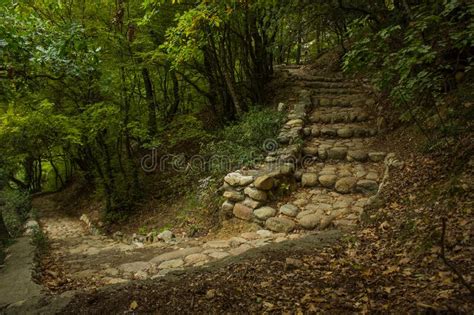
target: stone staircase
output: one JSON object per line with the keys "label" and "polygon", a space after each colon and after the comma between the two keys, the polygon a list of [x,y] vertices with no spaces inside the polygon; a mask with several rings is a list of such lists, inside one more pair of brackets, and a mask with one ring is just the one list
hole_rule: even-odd
{"label": "stone staircase", "polygon": [[[283,126],[277,139],[278,148],[269,152],[264,164],[252,170],[240,170],[225,176],[223,189],[226,200],[222,207],[223,212],[245,220],[255,222],[272,231],[280,233],[288,233],[292,231],[322,229],[331,227],[344,228],[350,227],[358,223],[366,205],[373,202],[373,196],[378,195],[386,170],[385,163],[387,153],[372,149],[373,138],[378,133],[374,109],[375,101],[360,83],[345,79],[340,73],[327,76],[314,76],[305,72],[302,68],[280,66],[275,69],[300,96],[296,99],[289,99],[287,121]],[[291,192],[289,196],[282,194],[282,190]]]}

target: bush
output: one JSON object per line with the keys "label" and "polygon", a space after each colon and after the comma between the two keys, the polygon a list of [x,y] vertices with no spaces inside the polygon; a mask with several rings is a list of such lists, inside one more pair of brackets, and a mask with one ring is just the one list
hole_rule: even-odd
{"label": "bush", "polygon": [[31,199],[28,193],[18,191],[14,190],[6,190],[1,193],[1,198],[5,204],[2,208],[2,214],[4,222],[7,228],[10,235],[14,237],[19,235],[21,231],[23,223],[26,220],[31,209]]}
{"label": "bush", "polygon": [[214,140],[204,146],[200,152],[208,159],[212,159],[217,163],[209,163],[210,172],[217,174],[221,174],[227,171],[244,166],[250,166],[255,163],[262,161],[266,153],[270,150],[275,148],[277,143],[276,138],[281,126],[283,115],[271,109],[265,109],[254,107],[249,112],[244,114],[239,121],[223,129]]}

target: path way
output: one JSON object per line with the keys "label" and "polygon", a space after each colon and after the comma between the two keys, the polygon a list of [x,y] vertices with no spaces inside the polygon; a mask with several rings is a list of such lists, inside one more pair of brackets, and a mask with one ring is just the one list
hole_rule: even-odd
{"label": "path way", "polygon": [[[366,112],[366,105],[372,104],[354,82],[344,80],[338,75],[321,77],[309,75],[299,68],[281,68],[287,77],[288,88],[310,90],[313,108],[309,118],[305,122],[291,119],[284,128],[290,130],[296,125],[304,128],[305,137],[303,148],[304,159],[300,169],[295,175],[299,181],[299,187],[284,204],[279,202],[279,211],[270,218],[266,217],[259,221],[262,225],[260,230],[241,234],[225,239],[175,239],[168,242],[122,242],[105,236],[93,235],[84,223],[76,216],[68,216],[57,209],[52,198],[44,197],[38,200],[41,213],[41,225],[50,240],[51,248],[47,260],[43,265],[43,281],[52,291],[64,291],[77,288],[89,288],[129,281],[133,279],[145,279],[163,276],[170,271],[201,265],[241,254],[249,249],[304,236],[307,230],[318,230],[331,227],[344,228],[357,224],[369,196],[377,191],[383,172],[383,160],[386,153],[371,151],[371,138],[378,132],[374,128],[374,118]],[[279,233],[274,220],[292,221],[294,225],[292,234]]]}
{"label": "path way", "polygon": [[123,242],[104,236],[92,234],[83,221],[77,216],[68,216],[61,212],[51,198],[42,197],[40,202],[37,198],[36,205],[41,204],[41,218],[40,223],[49,240],[50,250],[43,264],[43,281],[50,290],[60,292],[80,288],[92,288],[106,285],[126,282],[135,279],[144,279],[160,277],[174,270],[180,270],[187,267],[200,266],[209,262],[238,255],[252,248],[260,247],[270,243],[299,238],[302,235],[294,234],[287,235],[280,233],[275,233],[265,230],[243,233],[227,239],[206,240],[182,238],[176,238],[168,242],[157,242],[149,243],[136,241],[129,243]]}

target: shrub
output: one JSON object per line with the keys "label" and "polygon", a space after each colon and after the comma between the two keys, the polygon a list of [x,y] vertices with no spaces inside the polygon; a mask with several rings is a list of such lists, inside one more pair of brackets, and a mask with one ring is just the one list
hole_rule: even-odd
{"label": "shrub", "polygon": [[244,166],[251,166],[253,163],[262,161],[269,148],[265,145],[276,146],[276,136],[281,126],[283,115],[271,109],[264,109],[257,107],[253,107],[249,112],[244,114],[239,121],[224,128],[214,140],[202,147],[201,154],[208,158],[214,158],[219,163],[210,163],[209,166],[211,172],[215,174],[220,174],[227,171]]}
{"label": "shrub", "polygon": [[2,208],[2,214],[4,222],[11,236],[18,236],[21,231],[23,223],[26,220],[31,209],[31,199],[29,193],[22,192],[15,190],[6,190],[1,193],[1,198],[4,202],[4,206]]}

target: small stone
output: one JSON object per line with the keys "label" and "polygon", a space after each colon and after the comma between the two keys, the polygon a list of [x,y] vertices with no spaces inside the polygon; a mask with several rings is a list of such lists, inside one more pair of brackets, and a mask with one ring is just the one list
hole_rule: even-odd
{"label": "small stone", "polygon": [[234,206],[234,204],[228,201],[226,201],[222,204],[221,209],[224,212],[228,212],[233,210]]}
{"label": "small stone", "polygon": [[319,181],[322,186],[328,188],[333,188],[336,182],[337,178],[337,176],[335,175],[323,175],[319,177]]}
{"label": "small stone", "polygon": [[308,229],[313,229],[320,224],[322,217],[322,213],[318,212],[320,213],[310,214],[305,216],[299,219],[298,222],[303,228]]}
{"label": "small stone", "polygon": [[260,237],[265,238],[269,238],[273,237],[273,232],[268,230],[262,230],[264,229],[260,230],[259,230],[256,232]]}
{"label": "small stone", "polygon": [[377,182],[372,180],[359,180],[357,183],[357,189],[359,192],[366,193],[374,193],[378,191],[379,186]]}
{"label": "small stone", "polygon": [[157,264],[166,261],[184,257],[188,255],[198,253],[202,251],[202,247],[189,247],[187,248],[181,249],[161,254],[157,256],[150,260],[150,263]]}
{"label": "small stone", "polygon": [[278,112],[281,112],[286,111],[287,107],[285,103],[281,102],[278,105],[277,110],[278,108]]}
{"label": "small stone", "polygon": [[236,217],[245,220],[251,220],[252,216],[253,216],[253,212],[252,208],[246,206],[240,203],[236,203],[234,207],[233,212]]}
{"label": "small stone", "polygon": [[366,176],[365,178],[368,180],[376,180],[374,181],[378,180],[378,174],[375,172],[369,172]]}
{"label": "small stone", "polygon": [[217,252],[213,252],[209,254],[209,256],[215,259],[222,259],[226,257],[230,256],[230,254],[226,252],[219,252],[215,251]]}
{"label": "small stone", "polygon": [[232,247],[237,247],[244,243],[248,242],[247,241],[245,238],[239,237],[234,237],[229,240],[229,245]]}
{"label": "small stone", "polygon": [[368,155],[370,160],[373,162],[379,162],[384,160],[386,155],[386,153],[384,152],[370,152]]}
{"label": "small stone", "polygon": [[175,236],[174,235],[171,231],[167,230],[166,230],[162,232],[157,236],[158,239],[166,242],[170,242]]}
{"label": "small stone", "polygon": [[261,220],[265,220],[271,217],[275,216],[276,212],[277,212],[274,208],[268,207],[263,207],[258,209],[257,209],[253,212],[255,216],[256,217]]}
{"label": "small stone", "polygon": [[278,233],[280,232],[284,233],[288,233],[295,229],[295,222],[289,219],[281,217],[273,217],[266,220],[266,227],[270,230]]}
{"label": "small stone", "polygon": [[208,260],[208,256],[203,254],[197,253],[199,254],[192,254],[185,257],[184,260],[186,264],[193,265],[197,263],[203,262]]}
{"label": "small stone", "polygon": [[337,136],[337,131],[335,129],[326,127],[322,127],[320,131],[323,136],[333,137]]}
{"label": "small stone", "polygon": [[247,197],[241,204],[252,209],[255,209],[261,207],[263,204],[263,202],[257,201],[251,198]]}
{"label": "small stone", "polygon": [[356,161],[362,162],[366,161],[368,157],[368,153],[366,151],[360,150],[352,150],[348,152],[347,156],[351,158]]}
{"label": "small stone", "polygon": [[250,187],[246,187],[248,188],[245,188],[244,193],[251,198],[257,201],[265,201],[267,198],[267,194],[265,191],[259,190],[255,188]]}
{"label": "small stone", "polygon": [[234,172],[235,173],[229,173],[229,174],[225,176],[224,181],[228,183],[229,185],[234,186],[246,186],[253,182],[253,177],[251,176],[243,176],[242,174]]}
{"label": "small stone", "polygon": [[143,261],[137,261],[139,262],[126,263],[119,266],[118,269],[125,273],[130,273],[134,274],[139,271],[142,271],[147,270],[152,266],[151,263]]}
{"label": "small stone", "polygon": [[202,246],[205,248],[211,248],[215,249],[226,248],[230,247],[230,241],[228,240],[216,240],[212,241],[209,241]]}
{"label": "small stone", "polygon": [[302,119],[293,119],[289,121],[284,125],[290,126],[291,128],[296,127],[300,127],[304,126],[304,123]]}
{"label": "small stone", "polygon": [[345,147],[333,147],[335,148],[330,148],[327,152],[327,157],[328,159],[341,160],[345,159],[346,155],[347,155],[348,149]]}
{"label": "small stone", "polygon": [[335,216],[333,215],[327,215],[322,218],[320,224],[320,229],[323,230],[327,228],[332,222],[335,218]]}
{"label": "small stone", "polygon": [[348,138],[352,137],[354,133],[353,130],[354,129],[346,128],[341,128],[337,130],[337,135],[342,138]]}
{"label": "small stone", "polygon": [[184,265],[184,261],[181,259],[172,259],[174,260],[170,260],[162,262],[158,267],[160,269],[165,269],[178,268]]}
{"label": "small stone", "polygon": [[259,177],[254,181],[254,184],[257,189],[266,190],[270,190],[272,189],[274,184],[274,180],[272,176],[268,175],[264,175]]}
{"label": "small stone", "polygon": [[357,182],[357,179],[354,177],[345,177],[340,179],[336,182],[335,187],[336,191],[340,193],[348,193],[352,191],[355,186]]}
{"label": "small stone", "polygon": [[318,178],[316,173],[304,173],[302,176],[302,186],[305,187],[313,187],[318,185]]}
{"label": "small stone", "polygon": [[286,204],[282,206],[281,206],[279,210],[280,210],[280,214],[281,213],[288,216],[293,217],[294,217],[298,214],[299,210],[295,205],[291,204]]}
{"label": "small stone", "polygon": [[245,198],[244,194],[241,193],[236,191],[225,191],[223,195],[224,198],[229,200],[235,202],[243,201]]}

